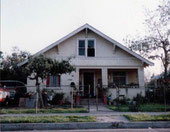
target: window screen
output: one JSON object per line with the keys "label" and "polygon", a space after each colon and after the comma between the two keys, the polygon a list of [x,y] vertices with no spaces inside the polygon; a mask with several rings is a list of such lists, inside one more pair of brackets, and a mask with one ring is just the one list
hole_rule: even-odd
{"label": "window screen", "polygon": [[92,57],[96,56],[95,55],[95,49],[94,44],[94,40],[88,40],[88,47],[87,52],[87,56]]}
{"label": "window screen", "polygon": [[126,85],[126,72],[113,72],[113,83],[117,85],[118,86]]}
{"label": "window screen", "polygon": [[79,55],[81,56],[85,56],[85,40],[79,40]]}

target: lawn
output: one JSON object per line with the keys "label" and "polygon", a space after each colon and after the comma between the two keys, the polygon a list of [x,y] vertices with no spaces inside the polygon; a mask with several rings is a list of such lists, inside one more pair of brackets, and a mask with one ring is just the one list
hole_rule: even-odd
{"label": "lawn", "polygon": [[129,112],[129,109],[127,105],[120,105],[119,107],[119,111],[117,106],[108,105],[107,107],[112,110],[115,111],[125,112]]}
{"label": "lawn", "polygon": [[[142,112],[164,112],[164,105],[162,104],[141,104],[139,108],[139,111]],[[128,105],[120,105],[119,110],[118,110],[117,106],[108,106],[108,108],[115,111],[126,112],[130,112]],[[167,105],[167,111],[170,111],[170,105]]]}
{"label": "lawn", "polygon": [[170,114],[162,115],[153,115],[139,114],[135,115],[137,114],[131,114],[129,115],[124,115],[126,118],[132,121],[170,121]]}
{"label": "lawn", "polygon": [[[49,109],[38,109],[38,113],[46,113],[44,114],[53,113],[88,113],[88,110],[84,108],[76,108],[72,109],[68,108],[53,108]],[[18,108],[14,109],[10,108],[11,109],[0,109],[0,114],[22,114],[35,113],[35,109],[18,109],[20,108],[16,109]]]}
{"label": "lawn", "polygon": [[57,123],[72,122],[96,122],[96,117],[94,116],[62,116],[56,115],[54,116],[21,116],[13,117],[15,116],[11,117],[12,116],[8,117],[9,116],[1,117],[0,119],[0,123]]}

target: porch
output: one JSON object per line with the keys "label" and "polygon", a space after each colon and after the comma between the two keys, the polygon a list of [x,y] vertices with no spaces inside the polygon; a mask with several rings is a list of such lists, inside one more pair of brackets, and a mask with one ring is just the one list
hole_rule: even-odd
{"label": "porch", "polygon": [[117,92],[119,88],[119,95],[123,97],[129,98],[133,98],[134,97],[138,94],[145,96],[144,80],[144,76],[143,69],[136,67],[138,68],[127,68],[129,67],[123,68],[109,68],[104,67],[100,68],[78,68],[76,69],[76,73],[78,76],[77,80],[79,88],[79,91],[81,91],[81,95],[80,93],[81,98],[87,98],[89,94],[90,98],[95,98],[97,95],[99,98],[103,98],[103,92],[107,90],[106,94],[112,98],[113,99],[117,98]]}

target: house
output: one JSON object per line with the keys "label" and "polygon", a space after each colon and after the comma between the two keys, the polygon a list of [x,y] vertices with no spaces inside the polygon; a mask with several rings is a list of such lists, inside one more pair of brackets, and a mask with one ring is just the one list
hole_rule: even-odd
{"label": "house", "polygon": [[[144,79],[144,67],[155,65],[153,63],[133,52],[118,42],[107,36],[98,30],[88,24],[85,24],[74,31],[43,49],[34,55],[35,56],[42,54],[57,60],[65,59],[71,56],[72,57],[71,63],[76,66],[76,71],[70,74],[66,74],[59,76],[52,76],[48,77],[46,81],[43,81],[44,85],[49,86],[49,88],[54,87],[58,87],[61,91],[65,93],[65,97],[69,99],[70,97],[70,83],[74,82],[77,88],[82,91],[81,96],[86,96],[89,91],[89,85],[90,87],[90,93],[91,97],[95,97],[97,93],[97,87],[107,87],[113,99],[116,98],[116,90],[115,85],[120,88],[120,94],[128,98],[133,98],[138,92],[145,96]],[[27,79],[27,85],[35,85],[35,81]],[[27,61],[19,64],[21,65],[25,64]]]}
{"label": "house", "polygon": [[[161,74],[154,76],[154,74],[151,78],[150,85],[153,85],[155,89],[156,88],[160,88],[163,87],[164,83],[164,74],[166,73],[162,72]],[[167,71],[167,77],[169,87],[170,85],[170,70]]]}

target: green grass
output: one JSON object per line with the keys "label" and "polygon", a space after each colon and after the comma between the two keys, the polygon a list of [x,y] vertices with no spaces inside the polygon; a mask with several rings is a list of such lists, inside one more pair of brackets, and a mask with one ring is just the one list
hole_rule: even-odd
{"label": "green grass", "polygon": [[122,105],[119,107],[119,111],[117,107],[118,106],[109,106],[111,105],[107,106],[108,108],[114,111],[127,112],[129,112],[129,109],[127,105]]}
{"label": "green grass", "polygon": [[135,115],[137,114],[131,114],[129,115],[124,115],[126,118],[132,121],[170,121],[170,114],[162,115],[153,115],[139,114]]}
{"label": "green grass", "polygon": [[[139,111],[144,112],[164,112],[165,109],[163,104],[142,104],[141,106],[140,104]],[[170,105],[167,105],[167,111],[170,111]]]}
{"label": "green grass", "polygon": [[[162,104],[141,104],[139,108],[139,111],[142,112],[164,112],[164,105]],[[120,105],[119,110],[118,110],[117,106],[108,106],[108,108],[114,111],[126,112],[130,112],[128,105]],[[170,105],[167,105],[167,111],[170,111]]]}
{"label": "green grass", "polygon": [[54,123],[69,122],[96,122],[96,117],[94,116],[62,116],[57,115],[53,116],[26,116],[8,117],[4,116],[6,117],[1,117],[0,119],[0,123]]}
{"label": "green grass", "polygon": [[[45,114],[52,113],[87,113],[88,111],[87,109],[83,108],[76,108],[72,109],[68,108],[52,108],[50,109],[38,109],[38,113],[47,113]],[[0,109],[0,114],[22,114],[35,113],[35,109]]]}

